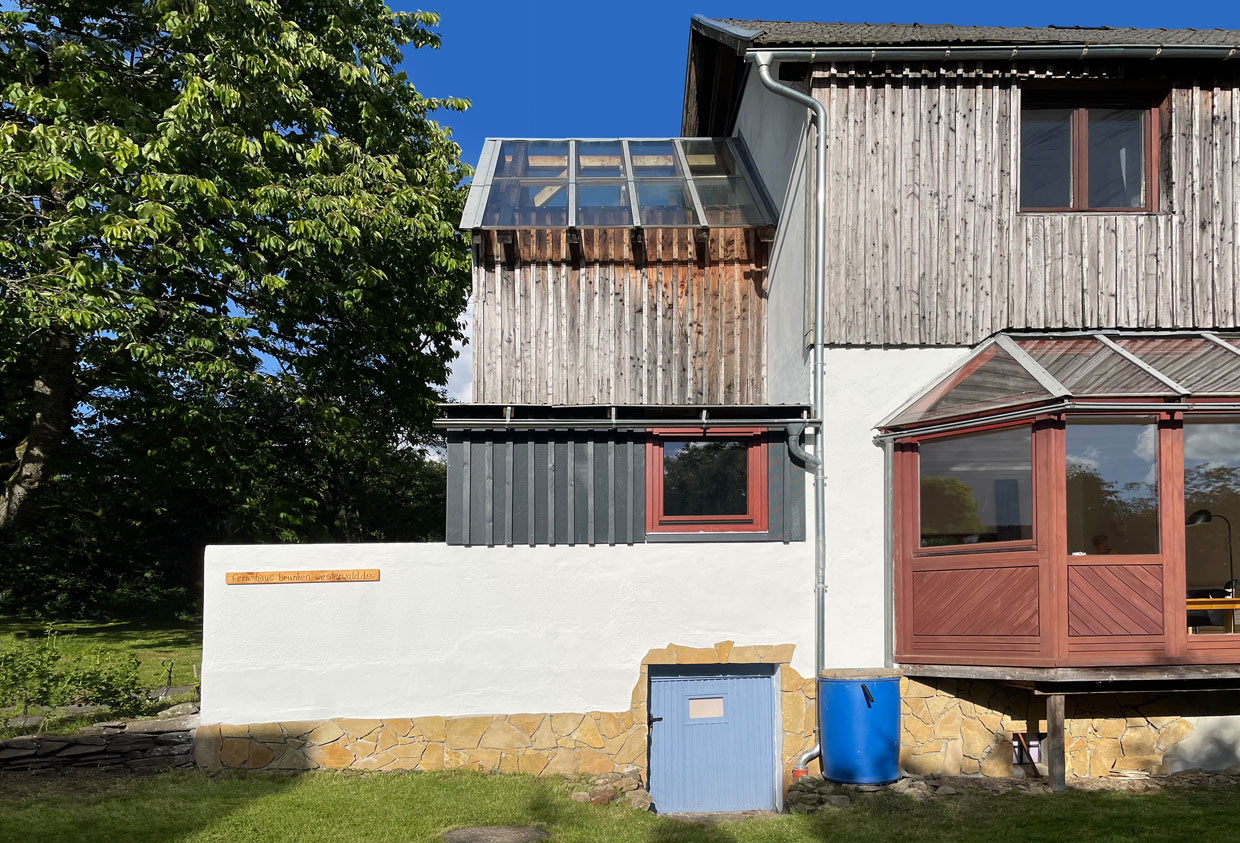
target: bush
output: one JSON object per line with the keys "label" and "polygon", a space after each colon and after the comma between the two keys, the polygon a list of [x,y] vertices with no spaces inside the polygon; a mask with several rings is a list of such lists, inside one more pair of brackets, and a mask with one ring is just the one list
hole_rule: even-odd
{"label": "bush", "polygon": [[147,702],[139,677],[140,659],[132,653],[119,651],[96,645],[84,652],[75,664],[71,665],[66,672],[66,683],[70,696],[78,703],[102,705],[118,715],[130,715],[138,713]]}
{"label": "bush", "polygon": [[64,645],[73,639],[62,638],[49,629],[41,639],[19,640],[0,649],[0,707],[20,706],[24,716],[32,706],[48,708],[71,702],[106,706],[113,713],[124,716],[139,713],[147,702],[139,677],[140,659],[134,654],[98,645],[92,646],[75,657],[66,656]]}
{"label": "bush", "polygon": [[66,695],[66,678],[60,667],[62,655],[59,638],[54,631],[49,630],[42,639],[34,641],[17,641],[0,649],[0,706],[21,706],[23,716],[28,714],[30,706],[48,707],[61,704]]}

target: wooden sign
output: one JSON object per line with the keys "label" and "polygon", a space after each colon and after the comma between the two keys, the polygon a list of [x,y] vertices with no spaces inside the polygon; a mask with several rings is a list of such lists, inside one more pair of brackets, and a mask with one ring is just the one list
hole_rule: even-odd
{"label": "wooden sign", "polygon": [[380,580],[379,569],[342,569],[332,570],[278,571],[244,572],[225,572],[226,584],[232,585],[245,584],[327,583],[344,582],[376,582]]}

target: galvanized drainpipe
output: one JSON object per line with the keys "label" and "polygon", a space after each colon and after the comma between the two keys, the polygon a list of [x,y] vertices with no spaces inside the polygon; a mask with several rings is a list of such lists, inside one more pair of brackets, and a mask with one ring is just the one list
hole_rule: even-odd
{"label": "galvanized drainpipe", "polygon": [[[814,471],[815,653],[815,680],[825,668],[825,613],[826,575],[824,428],[825,412],[825,370],[824,366],[826,190],[827,118],[825,106],[814,98],[777,82],[771,75],[772,53],[758,52],[746,54],[746,60],[754,63],[763,85],[774,93],[811,109],[815,128],[814,263],[814,310],[812,365],[812,396],[813,414],[818,423],[815,430],[813,455],[806,462]],[[814,747],[799,756],[794,766],[794,777],[803,776],[809,762],[821,754],[821,733],[816,722],[815,731],[817,738]]]}

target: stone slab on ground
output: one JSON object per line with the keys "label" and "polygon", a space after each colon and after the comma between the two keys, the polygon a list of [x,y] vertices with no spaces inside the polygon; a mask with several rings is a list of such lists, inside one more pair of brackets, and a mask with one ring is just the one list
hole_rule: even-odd
{"label": "stone slab on ground", "polygon": [[442,838],[445,843],[532,843],[548,839],[547,833],[536,828],[514,826],[471,827],[458,829],[445,833]]}

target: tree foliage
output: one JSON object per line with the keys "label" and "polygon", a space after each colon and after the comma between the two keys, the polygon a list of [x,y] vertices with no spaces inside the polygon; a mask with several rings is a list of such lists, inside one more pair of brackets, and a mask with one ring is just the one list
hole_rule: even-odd
{"label": "tree foliage", "polygon": [[17,11],[0,14],[0,468],[0,534],[10,547],[43,543],[28,520],[44,520],[44,530],[73,519],[76,538],[131,528],[153,543],[170,518],[205,538],[284,539],[365,537],[382,531],[354,521],[368,489],[415,487],[429,469],[420,454],[442,390],[468,288],[468,248],[455,227],[463,201],[459,149],[430,113],[467,107],[465,100],[424,98],[398,68],[404,48],[438,47],[434,13],[395,13],[377,0],[111,0],[24,0]]}

